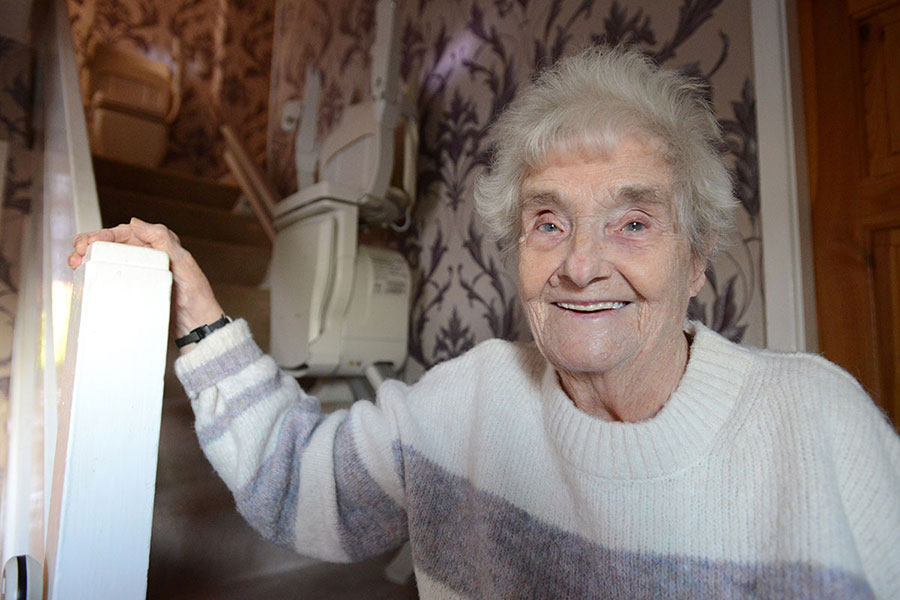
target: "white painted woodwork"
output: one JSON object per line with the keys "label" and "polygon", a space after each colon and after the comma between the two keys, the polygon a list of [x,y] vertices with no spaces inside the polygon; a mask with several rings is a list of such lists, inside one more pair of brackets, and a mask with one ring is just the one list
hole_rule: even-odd
{"label": "white painted woodwork", "polygon": [[805,176],[806,168],[801,82],[797,46],[796,20],[790,7],[778,0],[751,0],[751,9],[758,140],[761,212],[763,244],[763,269],[766,333],[766,346],[773,349],[793,351],[817,351],[817,338],[808,183]]}
{"label": "white painted woodwork", "polygon": [[[65,0],[53,0],[51,13],[46,15],[46,25],[52,30],[53,36],[50,60],[45,74],[44,126],[45,162],[50,158],[54,163],[48,167],[45,163],[44,182],[52,186],[50,199],[63,198],[61,203],[52,202],[53,210],[64,210],[71,215],[54,214],[52,221],[56,225],[56,218],[60,218],[70,232],[94,231],[102,226],[80,86],[69,21],[68,11]],[[71,247],[71,236],[61,228],[53,230],[55,236],[68,235],[64,240],[66,252],[55,256],[62,264]]]}
{"label": "white painted woodwork", "polygon": [[168,255],[156,250],[102,242],[91,244],[84,264],[76,272],[65,366],[60,381],[59,427],[47,533],[46,565],[49,600],[69,600],[103,598],[132,599],[145,598],[159,437],[171,286]]}
{"label": "white painted woodwork", "polygon": [[[65,0],[53,0],[44,15],[49,39],[38,48],[42,54],[48,47],[54,50],[45,60],[42,73],[45,92],[43,126],[44,157],[43,188],[44,219],[43,224],[43,276],[44,326],[43,364],[55,367],[43,369],[43,390],[58,390],[57,379],[64,357],[73,275],[66,262],[75,233],[101,229],[101,220],[83,106],[67,8]],[[44,407],[44,489],[45,523],[50,501],[49,491],[56,445],[57,419],[56,402],[45,402]],[[58,398],[58,392],[51,397]]]}
{"label": "white painted woodwork", "polygon": [[56,442],[57,416],[57,368],[62,362],[73,274],[65,263],[75,232],[100,229],[100,218],[74,53],[65,0],[52,0],[35,6],[34,25],[37,62],[35,105],[39,111],[35,118],[36,145],[43,153],[43,171],[33,191],[32,212],[26,223],[22,252],[20,286],[14,335],[10,385],[9,451],[6,486],[3,492],[3,561],[17,554],[29,554],[42,561],[44,557],[47,513],[49,509],[49,488]]}
{"label": "white painted woodwork", "polygon": [[43,419],[43,392],[41,386],[40,351],[41,339],[41,247],[39,206],[33,206],[33,213],[25,219],[21,257],[21,273],[10,369],[8,440],[8,451],[6,481],[3,493],[3,565],[14,555],[29,554],[40,560],[43,556],[44,545],[42,480],[43,456],[41,452]]}

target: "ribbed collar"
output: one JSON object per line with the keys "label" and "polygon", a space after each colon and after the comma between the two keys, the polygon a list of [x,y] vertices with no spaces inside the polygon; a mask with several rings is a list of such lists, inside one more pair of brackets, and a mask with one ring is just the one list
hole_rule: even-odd
{"label": "ribbed collar", "polygon": [[694,464],[709,452],[715,438],[729,418],[736,404],[751,359],[749,353],[698,323],[690,322],[685,329],[693,338],[686,370],[676,389],[658,414],[651,419],[637,423],[609,422],[589,415],[578,409],[560,386],[555,368],[548,364],[543,376],[544,417],[551,439],[565,459],[579,469],[598,476],[614,479],[646,479],[670,474]]}

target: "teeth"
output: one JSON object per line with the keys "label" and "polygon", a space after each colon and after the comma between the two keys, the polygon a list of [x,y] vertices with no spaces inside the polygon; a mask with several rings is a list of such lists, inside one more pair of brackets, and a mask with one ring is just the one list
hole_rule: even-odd
{"label": "teeth", "polygon": [[572,304],[561,302],[557,303],[557,305],[563,308],[576,311],[585,312],[592,312],[602,310],[617,309],[625,306],[626,302],[601,302],[590,304]]}

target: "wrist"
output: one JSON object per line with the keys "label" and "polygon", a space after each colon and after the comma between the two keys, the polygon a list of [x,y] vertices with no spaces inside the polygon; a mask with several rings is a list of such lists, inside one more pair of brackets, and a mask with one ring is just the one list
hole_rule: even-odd
{"label": "wrist", "polygon": [[219,318],[214,321],[201,325],[193,329],[185,335],[176,339],[175,343],[178,348],[182,348],[200,341],[215,331],[223,327],[232,322],[231,318],[221,313]]}
{"label": "wrist", "polygon": [[198,327],[211,323],[219,319],[225,312],[210,289],[208,285],[197,289],[191,288],[187,289],[183,287],[178,290],[175,300],[175,337],[181,337]]}

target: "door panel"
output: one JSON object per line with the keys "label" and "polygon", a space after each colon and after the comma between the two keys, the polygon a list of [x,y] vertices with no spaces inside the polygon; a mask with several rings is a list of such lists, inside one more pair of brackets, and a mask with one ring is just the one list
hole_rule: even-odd
{"label": "door panel", "polygon": [[873,259],[873,280],[875,291],[875,313],[879,331],[878,342],[880,380],[882,384],[881,394],[882,406],[895,423],[900,423],[900,404],[897,399],[900,395],[900,226],[894,228],[878,230],[873,233],[872,253]]}
{"label": "door panel", "polygon": [[808,151],[820,350],[825,356],[849,370],[890,414],[896,426],[900,423],[900,290],[900,65],[900,0],[797,0],[802,58]]}

